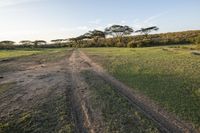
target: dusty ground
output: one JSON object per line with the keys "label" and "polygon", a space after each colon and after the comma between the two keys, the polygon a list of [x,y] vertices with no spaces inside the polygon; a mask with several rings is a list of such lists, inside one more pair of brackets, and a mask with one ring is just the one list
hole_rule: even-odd
{"label": "dusty ground", "polygon": [[[119,95],[129,103],[130,108],[134,107],[140,114],[144,116],[146,121],[151,121],[153,127],[152,132],[195,132],[187,123],[180,120],[174,116],[166,112],[153,103],[153,102],[138,92],[131,91],[131,89],[108,74],[98,65],[91,60],[83,53],[78,50],[74,50],[67,53],[65,58],[51,62],[32,62],[29,58],[21,60],[13,60],[6,62],[1,62],[0,68],[8,65],[10,69],[1,71],[0,76],[0,84],[1,88],[0,97],[0,132],[20,132],[18,133],[27,132],[89,132],[93,133],[97,132],[101,133],[104,132],[108,132],[104,120],[103,113],[98,107],[96,108],[92,107],[93,101],[91,101],[92,93],[90,89],[92,85],[87,82],[82,72],[89,71],[99,80],[104,80],[105,84],[109,84]],[[141,128],[150,128],[143,123],[138,126],[134,123],[131,123],[142,129],[137,131],[146,132],[148,131]],[[138,120],[134,117],[134,121],[139,121]],[[44,56],[39,58],[45,58]],[[17,67],[17,69],[11,69]],[[123,123],[126,124],[132,124],[128,123]]]}

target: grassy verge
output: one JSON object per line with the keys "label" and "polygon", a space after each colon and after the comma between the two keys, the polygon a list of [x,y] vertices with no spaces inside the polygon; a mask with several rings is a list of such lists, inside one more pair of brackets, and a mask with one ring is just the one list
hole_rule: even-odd
{"label": "grassy verge", "polygon": [[64,51],[65,50],[67,49],[65,48],[56,48],[54,49],[26,49],[10,50],[0,50],[0,59],[6,59],[20,57],[28,56],[32,55],[43,54],[55,53]]}
{"label": "grassy verge", "polygon": [[136,133],[144,132],[151,133],[158,132],[158,131],[154,124],[135,109],[130,104],[127,100],[119,95],[112,87],[93,73],[88,71],[86,71],[81,74],[85,77],[86,82],[89,84],[91,93],[90,101],[92,102],[92,108],[96,109],[98,113],[100,111],[102,115],[104,124],[105,124],[105,132],[109,133],[112,132],[125,133],[138,132]]}
{"label": "grassy verge", "polygon": [[33,108],[24,112],[20,112],[16,115],[17,114],[11,114],[9,118],[5,120],[3,118],[0,122],[0,132],[3,133],[29,133],[27,132],[36,133],[73,133],[74,131],[74,124],[71,118],[70,108],[69,105],[70,105],[69,100],[65,95],[65,93],[60,94],[52,93],[49,97],[42,102],[42,100],[35,108],[33,105]]}
{"label": "grassy verge", "polygon": [[[21,55],[23,52],[20,50],[10,50],[2,52],[6,55],[0,57],[0,61],[3,60],[5,61],[0,62],[0,74],[3,73],[12,71],[23,70],[28,66],[25,65],[33,65],[47,63],[52,62],[56,62],[61,60],[65,58],[71,54],[71,49],[64,48],[61,48],[57,49],[37,49],[32,51],[31,49],[24,49],[24,53],[31,54],[29,55]],[[0,50],[0,56],[1,54],[2,50]]]}
{"label": "grassy verge", "polygon": [[169,111],[176,113],[180,118],[191,121],[196,128],[200,128],[200,63],[200,56],[192,55],[190,50],[180,47],[174,47],[170,46],[170,47],[139,48],[134,49],[122,48],[113,48],[83,49],[92,59],[100,64],[110,73],[118,79],[130,86],[142,92],[157,102],[164,107]]}
{"label": "grassy verge", "polygon": [[[0,50],[0,59],[9,58],[18,57],[22,56],[26,56],[40,53],[43,51],[39,50],[36,50],[24,49],[21,49],[17,50]],[[44,50],[47,51],[49,50]]]}

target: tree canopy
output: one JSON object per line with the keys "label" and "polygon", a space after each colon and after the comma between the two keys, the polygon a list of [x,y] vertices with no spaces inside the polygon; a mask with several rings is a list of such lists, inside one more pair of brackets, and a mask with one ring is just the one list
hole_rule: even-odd
{"label": "tree canopy", "polygon": [[141,28],[141,29],[136,31],[136,34],[138,32],[147,36],[150,32],[159,30],[160,29],[156,26],[151,26],[153,27]]}
{"label": "tree canopy", "polygon": [[94,31],[89,31],[90,37],[93,38],[105,38],[105,33],[103,31],[97,30],[92,30]]}
{"label": "tree canopy", "polygon": [[34,43],[35,46],[42,45],[46,45],[48,43],[46,41],[42,40],[35,40]]}
{"label": "tree canopy", "polygon": [[105,34],[108,35],[110,35],[116,37],[127,35],[129,35],[135,31],[130,27],[128,26],[116,25],[112,25],[111,27],[107,27],[105,30]]}
{"label": "tree canopy", "polygon": [[23,40],[19,42],[20,44],[25,45],[32,45],[34,43],[32,41],[28,40]]}
{"label": "tree canopy", "polygon": [[14,41],[4,40],[6,41],[1,41],[0,44],[5,45],[12,45],[16,43]]}

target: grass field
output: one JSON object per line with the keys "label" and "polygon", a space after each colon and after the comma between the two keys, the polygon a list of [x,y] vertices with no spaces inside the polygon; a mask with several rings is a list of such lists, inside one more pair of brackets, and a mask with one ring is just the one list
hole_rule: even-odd
{"label": "grass field", "polygon": [[[66,66],[64,64],[60,64],[59,61],[69,57],[71,54],[69,49],[40,49],[34,50],[28,49],[20,50],[10,50],[6,51],[4,50],[0,51],[0,59],[5,60],[0,63],[0,102],[2,106],[0,108],[0,133],[13,133],[36,132],[74,132],[74,124],[71,117],[70,97],[66,94],[67,78],[69,77],[65,77],[67,74],[65,70]],[[28,70],[26,68],[40,65],[46,63],[51,64],[50,66],[46,65],[42,67],[36,67]],[[56,65],[51,65],[56,63]],[[15,73],[17,75],[15,78]]]}
{"label": "grass field", "polygon": [[[0,61],[2,61],[2,63],[0,65],[0,73],[2,73],[10,71],[24,70],[25,64],[33,65],[34,64],[41,64],[51,62],[56,62],[64,58],[71,53],[66,51],[70,51],[72,49],[61,48],[57,48],[55,49],[28,49],[10,50],[0,50]],[[17,66],[19,67],[16,67]]]}
{"label": "grass field", "polygon": [[[105,132],[160,132],[158,124],[145,113],[132,104],[132,102],[126,99],[120,91],[116,91],[119,86],[106,79],[108,78],[99,76],[98,71],[98,67],[94,67],[79,50],[62,48],[63,49],[36,49],[0,50],[0,112],[3,112],[1,117],[0,128],[0,132],[54,132],[73,132],[81,127],[76,121],[84,124],[87,119],[82,119],[82,111],[78,112],[72,108],[73,100],[72,93],[76,84],[81,83],[75,90],[80,92],[79,96],[85,97],[81,100],[86,101],[88,109],[88,114],[91,118],[91,121],[103,128]],[[192,53],[191,46],[187,45],[183,46],[173,46],[142,48],[91,48],[79,49],[91,57],[92,60],[102,66],[113,76],[127,85],[143,93],[152,99],[162,107],[169,111],[174,113],[181,118],[192,123],[199,132],[200,129],[200,56]],[[81,108],[84,104],[80,103]],[[81,118],[76,120],[77,116]],[[88,85],[84,86],[83,82]],[[98,129],[98,126],[93,128]]]}
{"label": "grass field", "polygon": [[196,55],[192,55],[190,50],[187,48],[191,46],[172,46],[168,47],[141,48],[132,49],[130,48],[93,48],[81,49],[85,52],[95,61],[100,64],[110,73],[118,79],[130,86],[140,91],[145,94],[165,108],[171,112],[173,112],[178,115],[182,119],[190,121],[198,128],[200,127],[200,56]]}
{"label": "grass field", "polygon": [[39,54],[43,54],[47,53],[45,54],[51,53],[60,52],[66,49],[62,48],[58,48],[56,49],[26,49],[10,50],[0,50],[0,59],[10,58],[19,57],[33,55]]}
{"label": "grass field", "polygon": [[126,99],[122,97],[116,92],[114,88],[110,86],[111,85],[105,82],[105,81],[101,79],[93,73],[89,71],[84,71],[82,74],[86,81],[90,87],[91,94],[90,99],[93,108],[98,112],[98,111],[102,112],[102,115],[105,127],[105,132],[108,133],[115,133],[113,132],[126,133],[134,132],[139,133],[141,132],[146,133],[155,133],[159,132],[155,124],[132,106]]}

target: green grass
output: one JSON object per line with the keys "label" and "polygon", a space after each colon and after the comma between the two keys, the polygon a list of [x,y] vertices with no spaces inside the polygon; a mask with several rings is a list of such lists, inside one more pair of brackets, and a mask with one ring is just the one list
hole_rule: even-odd
{"label": "green grass", "polygon": [[40,53],[40,51],[34,51],[36,50],[31,51],[21,50],[0,50],[0,58],[8,58],[17,57],[31,55]]}
{"label": "green grass", "polygon": [[143,48],[138,48],[134,49],[128,48],[95,48],[81,49],[84,51],[95,61],[102,65],[106,70],[118,79],[135,89],[136,89],[147,95],[169,111],[173,112],[183,119],[190,121],[200,130],[200,56],[196,55],[192,55],[190,50],[180,47],[172,46],[174,47],[165,47]]}
{"label": "green grass", "polygon": [[43,54],[51,52],[59,52],[64,50],[64,48],[57,48],[53,49],[26,49],[10,50],[0,50],[0,59],[10,58],[19,57],[32,55],[39,54]]}
{"label": "green grass", "polygon": [[[30,65],[41,64],[51,62],[57,62],[63,59],[68,57],[71,53],[71,49],[65,48],[57,48],[53,49],[27,49],[11,50],[5,51],[0,50],[0,56],[1,55],[1,53],[4,53],[4,56],[1,56],[0,57],[0,74],[6,73],[7,72],[20,70],[24,70],[26,69],[25,66],[28,67],[24,64],[29,64],[30,67]],[[20,52],[24,53],[21,51],[25,51],[23,52],[28,53],[31,55],[21,55]],[[3,61],[1,63],[1,60],[5,60]],[[17,52],[17,54],[14,53]],[[13,53],[12,54],[12,55],[9,54]],[[23,64],[25,65],[22,65]]]}
{"label": "green grass", "polygon": [[[0,132],[3,133],[73,133],[74,131],[74,125],[73,121],[71,117],[71,110],[69,100],[65,95],[65,93],[59,94],[61,93],[53,93],[47,97],[45,101],[44,102],[42,98],[40,102],[35,108],[35,104],[33,104],[33,107],[25,112],[19,112],[16,114],[11,114],[9,118],[7,119],[2,119],[0,122]],[[52,92],[56,90],[56,88],[52,88]]]}
{"label": "green grass", "polygon": [[96,114],[99,111],[102,116],[103,121],[104,125],[105,133],[154,133],[158,132],[158,130],[154,124],[153,123],[153,122],[148,119],[140,113],[124,98],[117,93],[114,88],[113,88],[103,80],[93,73],[89,71],[83,71],[82,74],[86,81],[89,85],[90,86],[89,91],[90,89],[90,101],[92,108],[95,109]]}

